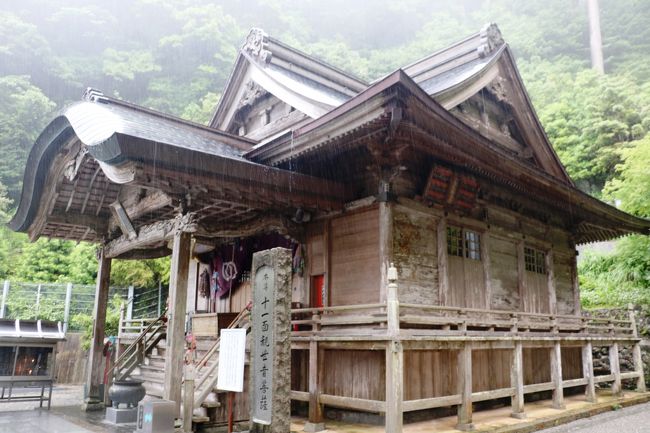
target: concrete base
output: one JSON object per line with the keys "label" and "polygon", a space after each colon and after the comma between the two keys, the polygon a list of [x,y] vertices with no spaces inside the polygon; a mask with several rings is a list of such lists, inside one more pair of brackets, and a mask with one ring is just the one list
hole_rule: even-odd
{"label": "concrete base", "polygon": [[527,417],[526,413],[522,412],[518,412],[520,413],[511,413],[511,417],[515,418],[516,419],[526,419]]}
{"label": "concrete base", "polygon": [[314,433],[319,432],[325,430],[325,424],[321,422],[322,423],[318,423],[306,422],[304,428],[303,432]]}
{"label": "concrete base", "polygon": [[137,418],[137,408],[118,408],[108,407],[106,410],[106,421],[116,424],[135,423]]}
{"label": "concrete base", "polygon": [[81,407],[82,411],[88,412],[89,411],[99,411],[104,410],[106,406],[105,405],[103,401],[94,401],[90,400],[88,401],[83,403]]}
{"label": "concrete base", "polygon": [[467,432],[476,430],[474,424],[470,423],[460,423],[456,425],[456,429],[458,430]]}

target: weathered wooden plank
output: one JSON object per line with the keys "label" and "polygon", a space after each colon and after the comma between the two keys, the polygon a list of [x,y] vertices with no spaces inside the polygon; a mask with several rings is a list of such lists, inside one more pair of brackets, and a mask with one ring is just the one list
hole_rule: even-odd
{"label": "weathered wooden plank", "polygon": [[461,402],[458,407],[458,421],[456,428],[462,431],[469,431],[473,429],[472,418],[472,414],[473,410],[472,405],[472,348],[471,343],[466,343],[460,350],[458,354],[458,386],[461,397]]}
{"label": "weathered wooden plank", "polygon": [[486,391],[477,392],[473,393],[471,399],[473,403],[478,402],[496,399],[507,397],[512,397],[515,392],[514,388],[504,388],[502,389],[498,389]]}
{"label": "weathered wooden plank", "polygon": [[438,262],[439,298],[440,305],[448,305],[449,299],[449,281],[448,264],[447,241],[447,222],[446,218],[440,218],[437,227],[437,256]]}
{"label": "weathered wooden plank", "polygon": [[326,394],[320,394],[320,399],[321,403],[329,406],[352,409],[370,412],[380,413],[386,411],[386,403],[383,401],[365,399]]}
{"label": "weathered wooden plank", "polygon": [[610,370],[611,374],[614,378],[612,385],[612,394],[616,396],[620,396],[622,392],[621,379],[621,375],[619,359],[619,348],[618,343],[614,342],[609,348],[609,356]]}
{"label": "weathered wooden plank", "polygon": [[403,377],[404,379],[404,355],[401,342],[395,341],[389,341],[386,350],[386,401],[385,408],[386,412],[385,421],[385,428],[386,432],[390,432],[401,433],[403,424],[403,410],[404,388]]}
{"label": "weathered wooden plank", "polygon": [[393,257],[393,205],[389,202],[379,202],[379,262],[381,275],[379,289],[379,299],[381,303],[387,299],[386,287],[389,283],[388,278],[388,268],[392,265]]}
{"label": "weathered wooden plank", "polygon": [[512,411],[511,415],[515,418],[521,418],[525,417],[524,410],[524,388],[523,365],[523,348],[522,343],[519,341],[515,343],[515,347],[511,354],[512,358],[511,365],[511,386],[513,387],[514,393],[511,400]]}
{"label": "weathered wooden plank", "polygon": [[86,386],[88,391],[87,402],[92,403],[103,401],[103,395],[100,395],[99,384],[103,382],[103,373],[102,364],[104,359],[103,354],[105,332],[106,312],[108,303],[111,265],[111,259],[107,257],[103,248],[99,252],[97,281],[96,282],[95,299],[93,311],[93,329],[87,369],[86,374]]}
{"label": "weathered wooden plank", "polygon": [[562,369],[561,346],[559,342],[555,342],[550,351],[550,359],[551,381],[553,384],[553,400],[552,407],[556,409],[565,409],[562,382]]}
{"label": "weathered wooden plank", "polygon": [[185,321],[187,298],[187,285],[189,269],[191,248],[191,233],[177,232],[173,236],[173,245],[171,262],[169,292],[170,300],[170,308],[168,312],[167,345],[165,356],[165,378],[163,395],[166,400],[170,400],[176,402],[177,418],[179,414],[181,399],[182,378],[183,370],[183,358],[185,350]]}
{"label": "weathered wooden plank", "polygon": [[549,313],[553,315],[557,314],[558,312],[557,304],[556,285],[554,267],[553,250],[546,251],[545,260],[547,271],[547,281],[548,301]]}
{"label": "weathered wooden plank", "polygon": [[461,403],[461,397],[458,393],[454,395],[452,395],[441,397],[437,397],[413,400],[405,401],[403,403],[403,408],[404,412],[415,411],[427,409],[457,405]]}
{"label": "weathered wooden plank", "polygon": [[321,355],[322,350],[318,349],[318,341],[311,341],[309,347],[309,408],[308,421],[314,425],[323,423],[323,408],[319,400],[321,378],[320,373],[324,367]]}
{"label": "weathered wooden plank", "polygon": [[593,350],[591,342],[588,342],[582,346],[582,354],[583,376],[587,381],[585,394],[587,401],[594,403],[597,402],[597,397],[595,391],[595,386],[593,366]]}

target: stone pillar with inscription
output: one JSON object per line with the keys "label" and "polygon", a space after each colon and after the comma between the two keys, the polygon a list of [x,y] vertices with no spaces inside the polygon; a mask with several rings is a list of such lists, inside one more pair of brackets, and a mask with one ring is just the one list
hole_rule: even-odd
{"label": "stone pillar with inscription", "polygon": [[291,278],[291,251],[282,247],[254,253],[252,267],[253,295],[253,305],[251,314],[252,330],[250,373],[249,383],[251,403],[250,407],[251,433],[286,433],[290,431],[290,400],[291,366],[290,326]]}

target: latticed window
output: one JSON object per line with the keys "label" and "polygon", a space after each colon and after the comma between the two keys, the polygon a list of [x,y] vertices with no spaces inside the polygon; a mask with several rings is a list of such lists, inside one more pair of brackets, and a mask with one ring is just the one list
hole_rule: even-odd
{"label": "latticed window", "polygon": [[525,269],[528,271],[537,273],[542,274],[546,274],[545,254],[543,251],[528,247],[524,247],[524,253]]}
{"label": "latticed window", "polygon": [[479,233],[469,230],[463,229],[456,227],[447,227],[447,251],[449,255],[477,260],[481,260],[480,249],[480,237]]}

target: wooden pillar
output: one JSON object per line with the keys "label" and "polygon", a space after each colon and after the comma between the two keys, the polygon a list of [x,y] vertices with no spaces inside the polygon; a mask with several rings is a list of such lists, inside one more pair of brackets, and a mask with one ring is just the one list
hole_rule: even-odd
{"label": "wooden pillar", "polygon": [[482,236],[480,245],[481,251],[481,259],[483,266],[483,270],[485,285],[485,309],[491,309],[492,287],[491,265],[490,254],[490,235],[488,231],[485,231]]}
{"label": "wooden pillar", "polygon": [[384,302],[387,298],[386,290],[388,283],[388,269],[391,265],[393,246],[393,205],[389,202],[379,202],[379,251],[381,276],[380,285],[380,302]]}
{"label": "wooden pillar", "polygon": [[512,410],[511,416],[515,418],[521,419],[526,417],[524,410],[524,395],[523,364],[523,346],[521,341],[517,341],[512,352],[511,365],[511,386],[514,390],[514,394],[511,400]]}
{"label": "wooden pillar", "polygon": [[549,313],[553,315],[557,314],[557,305],[556,286],[554,270],[554,264],[553,253],[550,249],[546,254],[545,258],[547,273],[547,287],[548,293]]}
{"label": "wooden pillar", "polygon": [[582,348],[583,377],[587,380],[585,395],[588,402],[595,403],[597,402],[597,397],[595,391],[595,386],[593,366],[593,348],[591,342],[587,342]]}
{"label": "wooden pillar", "polygon": [[176,405],[176,417],[180,416],[180,411],[184,353],[185,349],[185,321],[187,297],[187,288],[190,257],[191,234],[184,232],[176,232],[173,238],[169,290],[170,303],[168,312],[167,335],[167,344],[165,356],[165,364],[164,399],[174,401]]}
{"label": "wooden pillar", "polygon": [[609,348],[609,353],[610,369],[611,373],[614,377],[611,389],[613,395],[618,396],[622,394],[621,377],[619,358],[619,350],[618,343],[613,343]]}
{"label": "wooden pillar", "polygon": [[438,266],[439,288],[439,305],[448,305],[449,278],[448,275],[448,262],[447,239],[447,218],[441,217],[438,222],[437,227],[437,254]]}
{"label": "wooden pillar", "polygon": [[577,316],[581,316],[582,308],[581,310],[580,288],[578,275],[577,268],[577,261],[575,255],[571,261],[571,275],[573,292],[574,310],[574,314]]}
{"label": "wooden pillar", "polygon": [[385,429],[386,433],[401,433],[403,425],[403,378],[404,374],[403,369],[403,348],[401,342],[393,340],[388,342],[386,350],[386,402]]}
{"label": "wooden pillar", "polygon": [[323,407],[320,403],[319,399],[320,391],[320,385],[322,381],[323,357],[322,351],[318,346],[318,341],[311,340],[309,350],[309,406],[308,421],[305,425],[304,432],[318,432],[325,429],[323,418]]}
{"label": "wooden pillar", "polygon": [[525,263],[524,244],[523,240],[517,241],[516,251],[517,249],[517,273],[518,291],[520,302],[519,311],[527,311],[525,303],[525,290],[526,292],[525,283]]}
{"label": "wooden pillar", "polygon": [[471,343],[466,342],[463,347],[459,350],[458,359],[458,377],[459,393],[461,397],[461,403],[458,407],[458,420],[457,429],[463,431],[470,431],[474,429],[472,422],[473,407],[472,404],[472,350]]}
{"label": "wooden pillar", "polygon": [[93,404],[103,402],[104,397],[100,392],[100,385],[103,380],[103,368],[102,368],[106,315],[109,293],[111,262],[110,258],[105,257],[104,250],[100,248],[98,263],[99,264],[96,285],[95,298],[93,316],[93,330],[86,374],[86,388],[85,409],[92,409]]}
{"label": "wooden pillar", "polygon": [[562,365],[561,354],[561,346],[559,342],[555,342],[553,347],[550,350],[551,380],[553,384],[553,398],[552,407],[556,409],[565,409],[563,393]]}
{"label": "wooden pillar", "polygon": [[[641,347],[639,341],[633,345],[633,354],[634,372],[638,374],[636,388],[638,392],[646,392],[646,388],[645,379],[642,356]],[[628,305],[629,318],[632,332],[633,336],[638,338],[638,330],[636,321],[636,317],[633,304]]]}
{"label": "wooden pillar", "polygon": [[183,390],[185,397],[183,401],[182,420],[182,429],[183,433],[192,433],[193,403],[194,405],[195,377],[195,367],[191,362],[189,365],[185,365],[184,379],[183,384],[184,390]]}

